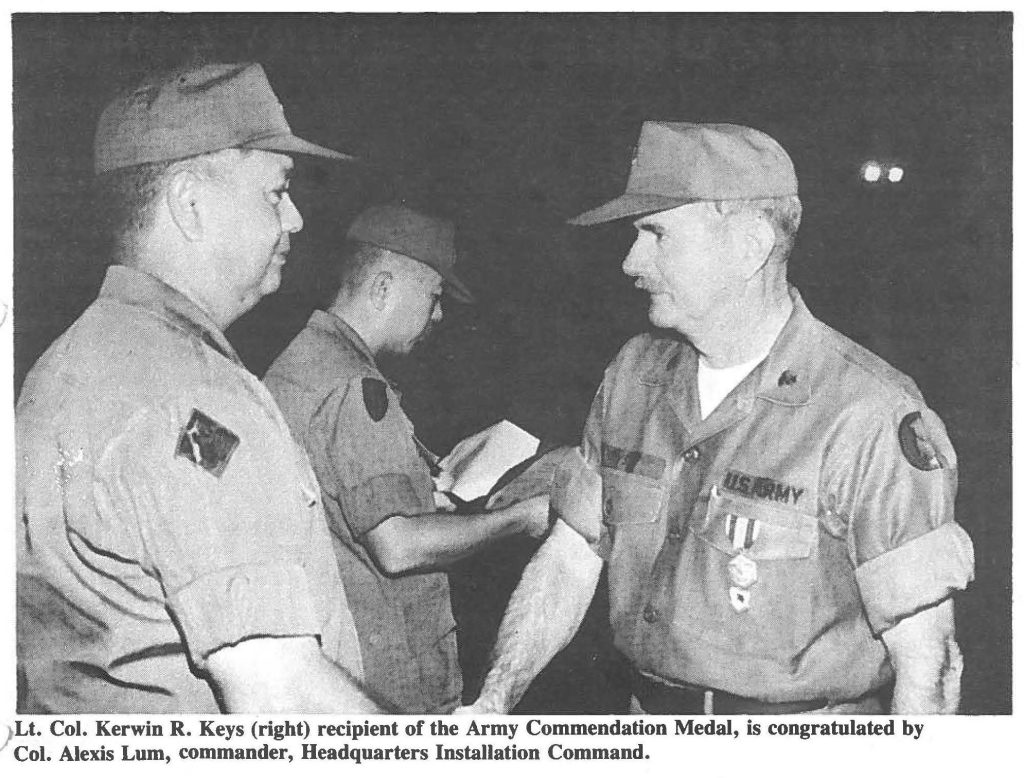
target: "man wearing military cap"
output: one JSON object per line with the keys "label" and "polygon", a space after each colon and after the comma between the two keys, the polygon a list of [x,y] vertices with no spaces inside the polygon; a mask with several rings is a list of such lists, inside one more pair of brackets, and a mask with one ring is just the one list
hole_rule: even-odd
{"label": "man wearing military cap", "polygon": [[294,152],[341,160],[348,156],[294,137],[262,68],[256,64],[210,64],[152,78],[107,105],[95,136],[95,162],[104,210],[113,215],[114,257],[97,300],[44,354],[28,375],[17,406],[18,616],[19,711],[28,713],[276,711],[380,711],[357,682],[362,670],[357,635],[334,560],[315,477],[269,393],[244,367],[222,331],[263,296],[277,289],[292,237],[303,222],[287,191]]}
{"label": "man wearing military cap", "polygon": [[473,711],[508,711],[535,675],[571,637],[593,593],[603,559],[608,564],[612,630],[617,647],[633,665],[633,712],[755,714],[882,711],[889,697],[896,713],[956,712],[961,662],[954,634],[952,594],[973,579],[972,543],[953,518],[957,462],[944,428],[909,378],[814,318],[786,277],[786,265],[801,215],[796,176],[788,154],[768,135],[736,125],[647,122],[643,126],[625,194],[571,221],[581,226],[630,217],[639,234],[622,267],[650,297],[649,319],[673,336],[640,335],[629,341],[605,372],[577,456],[562,470],[551,502],[559,519],[517,587],[500,631],[495,661]]}
{"label": "man wearing military cap", "polygon": [[467,303],[473,298],[455,273],[454,224],[401,205],[378,205],[363,211],[350,226],[340,266],[340,286],[328,310],[314,312],[306,327],[273,364],[264,378],[296,437],[306,447],[324,495],[333,545],[357,623],[370,690],[407,712],[448,713],[460,702],[461,678],[446,568],[498,539],[523,531],[538,538],[549,528],[547,495],[487,512],[457,515],[437,508],[431,474],[436,459],[418,440],[400,405],[400,396],[377,368],[379,354],[408,354],[442,318],[442,292]]}

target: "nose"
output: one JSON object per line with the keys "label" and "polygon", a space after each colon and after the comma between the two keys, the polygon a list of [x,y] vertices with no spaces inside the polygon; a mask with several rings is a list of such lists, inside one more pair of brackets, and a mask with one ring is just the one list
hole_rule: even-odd
{"label": "nose", "polygon": [[643,272],[647,257],[647,251],[643,244],[643,235],[638,235],[634,242],[623,263],[622,268],[625,275],[633,277],[640,276]]}
{"label": "nose", "polygon": [[301,214],[288,193],[285,192],[282,197],[279,210],[282,230],[289,233],[295,233],[300,231],[303,227],[304,223]]}

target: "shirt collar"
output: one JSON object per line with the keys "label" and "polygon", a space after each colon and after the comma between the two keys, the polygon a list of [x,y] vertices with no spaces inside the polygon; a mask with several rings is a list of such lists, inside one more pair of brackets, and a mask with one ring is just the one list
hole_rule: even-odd
{"label": "shirt collar", "polygon": [[236,364],[242,365],[241,360],[222,332],[207,314],[183,294],[154,276],[134,268],[118,265],[113,265],[108,268],[99,296],[115,300],[124,304],[145,309],[159,317],[176,329],[199,340]]}
{"label": "shirt collar", "polygon": [[328,312],[317,310],[310,317],[308,326],[330,335],[347,341],[376,369],[377,367],[375,357],[358,332],[340,317]]}
{"label": "shirt collar", "polygon": [[[780,404],[797,406],[809,403],[811,380],[811,356],[815,351],[807,345],[813,334],[816,320],[807,308],[796,288],[788,287],[794,308],[771,348],[767,357],[741,382],[738,402],[744,412],[749,410],[755,397]],[[672,350],[666,362],[657,364],[639,377],[640,382],[649,385],[670,385],[680,404],[692,394],[687,388],[696,380],[698,361],[697,352],[687,340],[680,339],[680,345]]]}
{"label": "shirt collar", "polygon": [[813,337],[816,321],[804,303],[800,294],[793,286],[788,289],[794,308],[772,347],[767,357],[749,376],[756,387],[754,393],[756,397],[780,404],[796,406],[808,404],[810,398],[812,357],[816,350],[809,347],[809,342]]}

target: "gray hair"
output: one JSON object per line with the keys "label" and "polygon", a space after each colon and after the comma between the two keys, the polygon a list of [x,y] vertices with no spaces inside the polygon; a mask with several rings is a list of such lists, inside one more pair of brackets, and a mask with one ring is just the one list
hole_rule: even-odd
{"label": "gray hair", "polygon": [[749,200],[733,200],[715,201],[713,204],[716,211],[723,215],[746,213],[763,216],[773,228],[776,240],[767,261],[781,263],[787,260],[795,243],[796,234],[800,225],[802,213],[802,206],[798,196],[791,195],[783,197]]}

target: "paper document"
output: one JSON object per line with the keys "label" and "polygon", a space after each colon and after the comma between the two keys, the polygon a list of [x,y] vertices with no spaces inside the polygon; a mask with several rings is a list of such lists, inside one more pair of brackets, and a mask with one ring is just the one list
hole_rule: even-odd
{"label": "paper document", "polygon": [[438,491],[449,492],[465,501],[471,501],[488,493],[499,479],[511,468],[529,458],[537,452],[539,440],[513,423],[503,420],[480,432],[459,442],[439,464],[442,473],[434,480]]}

